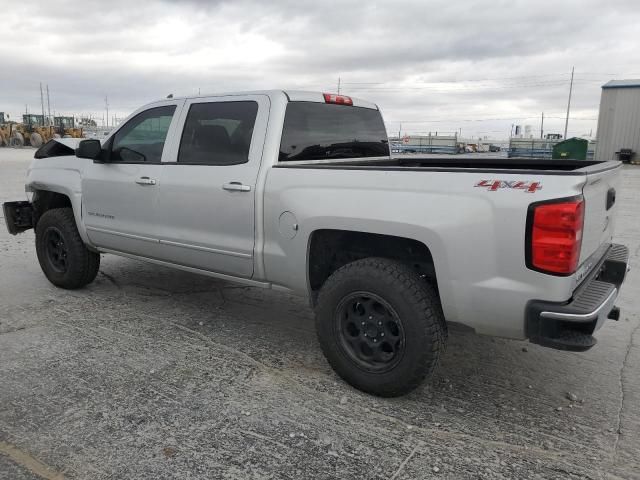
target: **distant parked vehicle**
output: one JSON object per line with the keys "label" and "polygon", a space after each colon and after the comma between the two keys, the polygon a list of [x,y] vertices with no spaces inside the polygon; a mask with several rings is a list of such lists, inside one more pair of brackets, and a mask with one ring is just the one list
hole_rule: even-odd
{"label": "distant parked vehicle", "polygon": [[489,152],[499,152],[501,151],[501,147],[497,145],[492,144],[490,145],[489,146]]}

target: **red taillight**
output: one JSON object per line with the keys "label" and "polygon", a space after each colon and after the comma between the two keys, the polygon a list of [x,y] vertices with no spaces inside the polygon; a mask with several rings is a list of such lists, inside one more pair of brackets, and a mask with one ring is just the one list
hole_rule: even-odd
{"label": "red taillight", "polygon": [[530,254],[529,258],[530,264],[534,269],[553,274],[570,275],[576,271],[578,264],[582,239],[584,216],[584,200],[580,198],[575,200],[540,204],[533,207],[530,234]]}
{"label": "red taillight", "polygon": [[326,103],[345,105],[352,106],[353,102],[351,98],[347,96],[328,93],[324,93],[323,95]]}

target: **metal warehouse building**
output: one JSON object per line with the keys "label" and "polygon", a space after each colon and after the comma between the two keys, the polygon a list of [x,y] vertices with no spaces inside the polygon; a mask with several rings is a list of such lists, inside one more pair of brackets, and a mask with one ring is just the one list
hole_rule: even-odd
{"label": "metal warehouse building", "polygon": [[609,160],[618,159],[617,153],[622,149],[630,149],[635,152],[634,159],[640,158],[640,80],[613,80],[602,86],[602,91],[597,130],[597,143],[596,159],[601,160]]}

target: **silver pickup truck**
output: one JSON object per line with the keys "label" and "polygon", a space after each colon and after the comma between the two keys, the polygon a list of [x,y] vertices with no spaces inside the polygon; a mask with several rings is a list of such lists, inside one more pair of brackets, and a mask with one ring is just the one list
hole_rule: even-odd
{"label": "silver pickup truck", "polygon": [[359,389],[382,396],[398,396],[413,389],[434,370],[447,339],[447,322],[463,323],[481,334],[523,339],[553,348],[582,351],[597,343],[593,335],[607,318],[618,319],[620,311],[613,305],[628,268],[628,248],[612,243],[620,169],[619,162],[490,158],[392,158],[381,114],[376,104],[340,95],[292,91],[268,91],[168,99],[139,108],[104,140],[83,140],[76,147],[63,139],[47,143],[37,151],[27,177],[28,200],[4,203],[5,221],[13,234],[35,227],[36,252],[44,274],[54,285],[73,290],[94,281],[102,254],[116,254],[258,287],[271,288],[306,296],[315,310],[319,342],[330,364],[341,377]]}

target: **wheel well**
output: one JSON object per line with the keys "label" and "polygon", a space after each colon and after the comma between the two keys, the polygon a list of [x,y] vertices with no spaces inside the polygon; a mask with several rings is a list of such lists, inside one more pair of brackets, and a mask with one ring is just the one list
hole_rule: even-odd
{"label": "wheel well", "polygon": [[33,202],[34,210],[34,226],[38,221],[39,219],[46,211],[57,208],[63,208],[67,207],[72,208],[71,202],[68,196],[55,192],[39,190],[34,192]]}
{"label": "wheel well", "polygon": [[359,259],[369,257],[382,257],[397,260],[412,266],[418,274],[437,287],[436,276],[432,254],[426,245],[416,240],[412,239],[388,235],[361,232],[326,229],[313,232],[310,242],[308,267],[309,283],[314,297],[329,276],[336,270],[346,264]]}

